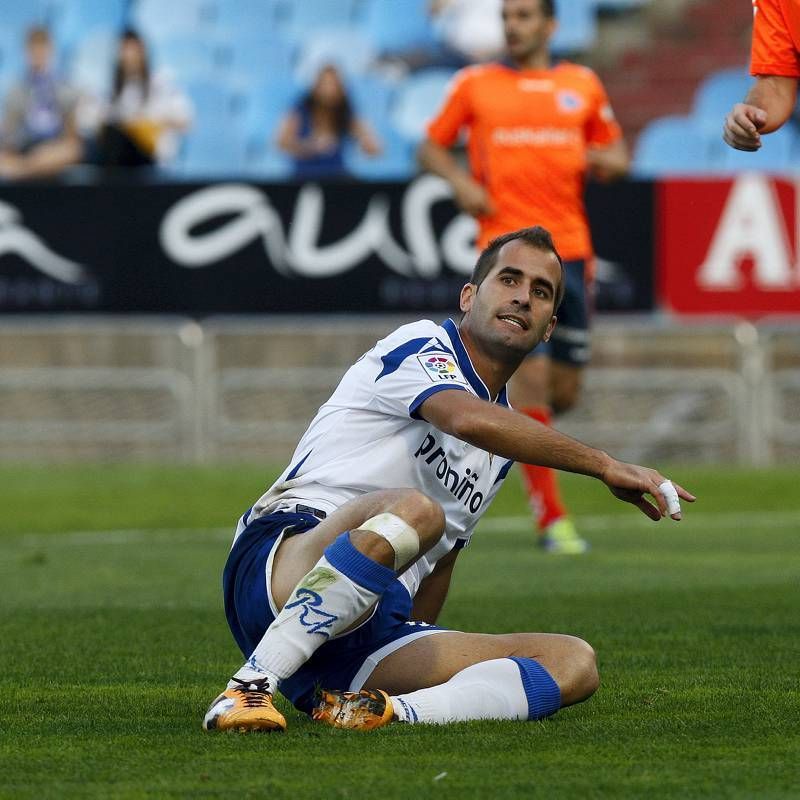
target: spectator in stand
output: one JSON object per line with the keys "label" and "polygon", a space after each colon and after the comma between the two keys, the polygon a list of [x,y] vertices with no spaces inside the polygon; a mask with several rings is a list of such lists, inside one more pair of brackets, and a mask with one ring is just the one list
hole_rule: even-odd
{"label": "spectator in stand", "polygon": [[344,162],[344,148],[348,138],[352,138],[367,155],[376,156],[381,153],[381,146],[366,122],[357,116],[350,101],[342,78],[337,68],[330,63],[321,68],[310,90],[284,118],[278,127],[277,144],[280,149],[292,156],[295,166],[295,177],[300,180],[346,176],[347,172]]}
{"label": "spectator in stand", "polygon": [[98,160],[102,165],[112,167],[137,167],[168,163],[177,153],[180,134],[188,129],[192,123],[193,111],[189,98],[174,82],[167,70],[152,71],[144,42],[137,32],[129,29],[123,32],[120,39],[118,57],[114,72],[111,99],[102,115],[105,120],[98,137]]}
{"label": "spectator in stand", "polygon": [[0,126],[0,176],[9,180],[53,176],[82,159],[83,146],[75,128],[75,111],[78,93],[59,79],[52,66],[53,48],[49,31],[42,27],[34,27],[27,33],[26,42],[27,71],[22,79],[9,90],[4,106]]}
{"label": "spectator in stand", "polygon": [[800,77],[800,4],[795,0],[753,0],[754,20],[751,56],[751,73],[756,79],[743,103],[736,104],[726,118],[723,133],[724,141],[733,148],[746,151],[757,151],[762,145],[761,136],[775,131],[784,125],[794,111]]}

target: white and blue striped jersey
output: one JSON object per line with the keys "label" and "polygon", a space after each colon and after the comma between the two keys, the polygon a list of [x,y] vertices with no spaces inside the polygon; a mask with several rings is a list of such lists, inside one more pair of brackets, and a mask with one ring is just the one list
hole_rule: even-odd
{"label": "white and blue striped jersey", "polygon": [[290,465],[254,506],[251,518],[303,504],[330,514],[348,500],[379,489],[416,488],[442,505],[447,525],[441,541],[400,577],[412,597],[438,560],[454,548],[466,546],[480,518],[499,489],[513,462],[493,455],[437,429],[419,416],[420,405],[430,396],[440,391],[462,391],[508,406],[505,387],[495,399],[473,367],[455,323],[448,318],[441,326],[427,319],[403,326],[376,344],[348,370],[329,400],[322,406],[298,444]]}

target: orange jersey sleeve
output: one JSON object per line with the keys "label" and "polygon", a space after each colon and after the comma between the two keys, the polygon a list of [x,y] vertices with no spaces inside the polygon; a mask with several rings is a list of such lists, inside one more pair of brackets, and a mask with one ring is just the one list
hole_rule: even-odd
{"label": "orange jersey sleeve", "polygon": [[754,75],[771,75],[800,78],[800,55],[797,50],[800,39],[800,11],[795,6],[792,0],[753,0],[754,16],[750,72]]}
{"label": "orange jersey sleeve", "polygon": [[600,147],[610,145],[622,139],[622,130],[615,116],[604,88],[599,78],[591,72],[593,78],[592,105],[591,113],[586,120],[586,145]]}
{"label": "orange jersey sleeve", "polygon": [[434,142],[444,147],[450,147],[454,145],[462,128],[470,124],[472,116],[469,94],[469,84],[470,68],[466,68],[455,74],[448,88],[444,102],[438,114],[429,123],[427,129],[427,135]]}

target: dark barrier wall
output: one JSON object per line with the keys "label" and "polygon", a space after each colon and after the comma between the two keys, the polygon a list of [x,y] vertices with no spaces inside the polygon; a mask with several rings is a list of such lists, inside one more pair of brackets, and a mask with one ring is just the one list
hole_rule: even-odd
{"label": "dark barrier wall", "polygon": [[[242,183],[219,183],[210,185],[116,184],[53,186],[7,186],[0,189],[0,312],[172,312],[193,315],[246,312],[450,312],[474,262],[474,222],[454,209],[446,183],[432,176],[422,176],[408,184],[257,185]],[[587,199],[598,255],[598,310],[642,311],[653,308],[653,186],[648,183],[628,183],[589,187]]]}

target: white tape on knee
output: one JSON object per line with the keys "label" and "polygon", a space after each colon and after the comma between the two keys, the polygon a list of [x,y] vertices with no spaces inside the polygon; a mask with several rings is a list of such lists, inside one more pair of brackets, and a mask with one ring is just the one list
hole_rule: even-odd
{"label": "white tape on knee", "polygon": [[418,555],[420,547],[420,540],[416,530],[399,517],[391,513],[386,512],[374,516],[358,526],[358,530],[368,530],[384,538],[391,546],[395,554],[394,563],[395,570],[406,564]]}

